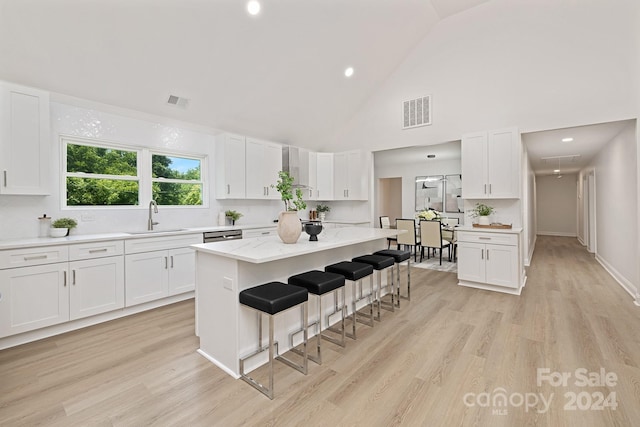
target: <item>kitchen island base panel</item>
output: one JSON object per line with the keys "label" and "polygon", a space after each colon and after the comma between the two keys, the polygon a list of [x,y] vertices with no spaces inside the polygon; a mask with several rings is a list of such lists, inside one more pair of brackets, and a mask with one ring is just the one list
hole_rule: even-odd
{"label": "kitchen island base panel", "polygon": [[[239,355],[250,353],[255,347],[255,337],[259,334],[253,310],[241,306],[238,300],[240,291],[268,281],[279,281],[286,282],[290,276],[314,269],[323,270],[325,266],[365,254],[369,254],[386,247],[386,236],[382,238],[263,263],[252,263],[203,251],[196,251],[196,320],[200,344],[200,353],[235,378],[239,377]],[[302,328],[300,314],[295,312],[280,313],[274,339],[279,342],[281,355],[289,350],[289,334]],[[248,372],[268,362],[268,356],[256,357],[245,367]],[[333,312],[333,298],[326,294],[322,306],[327,308],[322,315],[326,316]],[[309,307],[309,317],[314,319],[317,315],[315,303]],[[351,297],[347,295],[347,307],[351,305]],[[367,305],[362,303],[358,310]]]}

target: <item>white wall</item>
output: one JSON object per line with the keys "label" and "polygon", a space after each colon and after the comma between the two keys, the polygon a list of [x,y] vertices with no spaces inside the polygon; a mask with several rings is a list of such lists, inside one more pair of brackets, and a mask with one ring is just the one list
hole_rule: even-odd
{"label": "white wall", "polygon": [[[125,208],[111,208],[62,209],[61,200],[61,150],[60,135],[75,136],[130,145],[141,146],[172,151],[207,155],[209,177],[208,206],[191,208],[161,207],[154,217],[160,224],[158,228],[194,227],[216,225],[218,212],[233,208],[243,213],[240,223],[263,223],[273,221],[281,209],[280,201],[216,201],[214,190],[214,135],[162,123],[166,121],[159,117],[157,121],[134,118],[135,114],[122,109],[122,114],[109,113],[96,109],[52,102],[51,107],[51,165],[50,196],[0,196],[0,236],[4,239],[19,239],[39,236],[38,217],[45,213],[51,217],[69,216],[79,220],[78,227],[72,233],[81,234],[142,230],[146,229],[148,215],[147,200],[141,200],[141,206]],[[90,216],[91,220],[81,220]]]}
{"label": "white wall", "polygon": [[[631,237],[638,235],[638,175],[636,129],[636,124],[632,123],[602,149],[594,158],[588,167],[581,171],[579,179],[590,170],[595,170],[596,190],[596,258],[634,297],[638,291],[640,279],[637,266],[640,258],[637,239]],[[583,208],[580,202],[578,209]]]}
{"label": "white wall", "polygon": [[524,226],[523,247],[523,261],[525,266],[529,266],[534,252],[536,240],[537,230],[536,208],[537,204],[536,197],[536,179],[535,174],[532,168],[528,154],[525,149],[522,160],[523,168],[523,222]]}
{"label": "white wall", "polygon": [[577,227],[577,174],[563,175],[559,180],[556,175],[538,176],[536,180],[537,194],[536,192],[537,203],[537,208],[536,212],[537,220],[537,234],[541,235],[564,236],[576,237]]}
{"label": "white wall", "polygon": [[[553,129],[633,118],[637,116],[636,88],[640,77],[637,58],[639,49],[640,31],[637,0],[591,0],[587,1],[547,0],[527,1],[493,0],[441,21],[413,51],[348,124],[339,128],[323,148],[330,151],[340,147],[365,145],[372,150],[430,144],[460,139],[467,132],[516,126],[523,132]],[[407,130],[401,130],[401,101],[432,94],[433,125]]]}

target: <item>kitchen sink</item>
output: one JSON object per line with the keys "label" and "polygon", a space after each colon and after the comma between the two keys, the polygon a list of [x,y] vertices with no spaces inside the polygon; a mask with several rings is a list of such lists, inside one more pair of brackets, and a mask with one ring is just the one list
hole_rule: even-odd
{"label": "kitchen sink", "polygon": [[184,228],[181,228],[177,229],[162,229],[152,230],[132,231],[126,233],[134,235],[144,234],[148,234],[165,233],[172,232],[185,231],[188,229]]}

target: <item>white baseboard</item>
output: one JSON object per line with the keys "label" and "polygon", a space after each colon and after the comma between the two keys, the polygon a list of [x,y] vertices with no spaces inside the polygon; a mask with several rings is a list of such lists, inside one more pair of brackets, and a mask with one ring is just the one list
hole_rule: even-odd
{"label": "white baseboard", "polygon": [[640,306],[640,295],[635,285],[634,285],[620,273],[609,263],[604,259],[597,254],[595,256],[596,261],[600,263],[602,266],[631,297],[634,298],[634,304]]}
{"label": "white baseboard", "polygon": [[553,236],[564,237],[577,237],[577,234],[575,233],[554,232],[551,231],[537,231],[537,235]]}
{"label": "white baseboard", "polygon": [[586,244],[582,238],[581,236],[577,236],[577,239],[579,243],[583,246],[586,246]]}
{"label": "white baseboard", "polygon": [[530,245],[528,254],[527,259],[524,260],[524,266],[526,267],[530,267],[530,264],[535,250],[535,246],[537,241],[537,235],[534,235],[533,240],[533,241]]}

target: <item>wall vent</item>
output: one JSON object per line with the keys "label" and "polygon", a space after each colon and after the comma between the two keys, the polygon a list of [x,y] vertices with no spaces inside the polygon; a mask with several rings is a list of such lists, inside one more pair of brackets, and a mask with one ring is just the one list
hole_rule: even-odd
{"label": "wall vent", "polygon": [[407,129],[427,125],[431,125],[431,97],[430,95],[406,101],[403,102],[403,129]]}
{"label": "wall vent", "polygon": [[183,108],[187,108],[189,101],[187,98],[180,97],[173,95],[169,95],[169,97],[167,101],[167,104]]}

